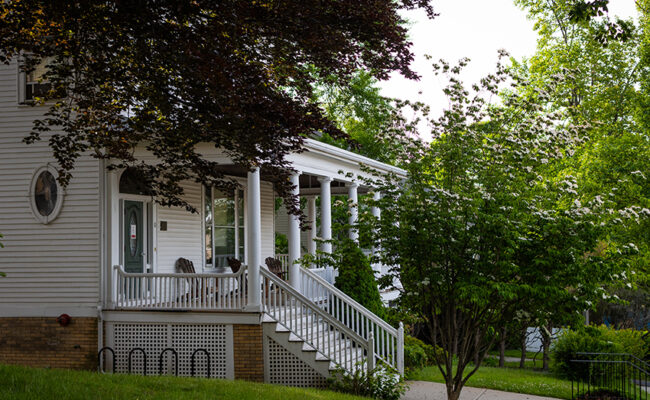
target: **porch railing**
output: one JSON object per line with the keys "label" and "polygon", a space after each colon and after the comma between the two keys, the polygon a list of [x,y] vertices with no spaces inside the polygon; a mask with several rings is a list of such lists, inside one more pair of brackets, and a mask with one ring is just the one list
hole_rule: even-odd
{"label": "porch railing", "polygon": [[265,312],[280,324],[317,351],[329,358],[334,363],[348,371],[363,368],[371,371],[374,367],[374,357],[369,357],[369,349],[373,349],[373,339],[372,334],[366,338],[362,337],[328,313],[281,279],[263,267],[260,271],[262,279],[262,304]]}
{"label": "porch railing", "polygon": [[237,273],[200,274],[186,273],[126,273],[121,266],[114,266],[114,290],[113,297],[116,309],[162,310],[243,310],[247,302],[246,266],[242,266]]}
{"label": "porch railing", "polygon": [[276,253],[275,258],[281,262],[282,268],[282,273],[283,271],[285,277],[289,277],[289,255],[287,254],[277,254]]}
{"label": "porch railing", "polygon": [[313,270],[302,268],[300,281],[302,294],[356,334],[367,341],[372,333],[374,340],[374,354],[376,358],[394,367],[400,374],[404,374],[404,355],[403,351],[404,337],[403,327],[400,322],[400,328],[396,329],[341,291],[335,287]]}

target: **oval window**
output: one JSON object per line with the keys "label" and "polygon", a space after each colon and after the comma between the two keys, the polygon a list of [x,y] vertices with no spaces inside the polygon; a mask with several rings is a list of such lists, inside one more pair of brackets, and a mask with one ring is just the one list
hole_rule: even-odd
{"label": "oval window", "polygon": [[64,192],[56,179],[57,173],[53,167],[45,166],[36,170],[32,178],[29,195],[29,199],[32,212],[36,219],[42,223],[47,224],[56,218],[61,209]]}
{"label": "oval window", "polygon": [[34,199],[37,210],[41,216],[47,216],[51,215],[55,208],[57,202],[58,192],[57,184],[53,175],[48,171],[43,171],[37,176],[34,192]]}

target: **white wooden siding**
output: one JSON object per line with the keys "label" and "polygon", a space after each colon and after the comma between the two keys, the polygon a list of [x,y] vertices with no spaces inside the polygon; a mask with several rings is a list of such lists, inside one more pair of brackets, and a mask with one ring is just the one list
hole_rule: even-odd
{"label": "white wooden siding", "polygon": [[273,185],[268,182],[261,182],[261,225],[262,233],[261,237],[262,243],[262,261],[268,257],[273,257],[275,254],[274,250],[275,244],[274,234],[275,200]]}
{"label": "white wooden siding", "polygon": [[13,313],[15,309],[21,309],[33,316],[39,315],[48,316],[67,310],[90,315],[95,313],[99,298],[100,249],[99,176],[99,161],[85,156],[77,163],[73,172],[73,178],[66,190],[62,209],[57,218],[48,225],[43,225],[35,219],[30,208],[28,192],[34,170],[48,163],[55,164],[45,134],[42,141],[32,145],[22,144],[22,139],[30,132],[34,120],[42,116],[47,107],[17,106],[17,64],[8,65],[0,65],[0,231],[4,236],[2,240],[5,247],[0,250],[0,271],[6,272],[7,277],[0,279],[0,316]]}
{"label": "white wooden siding", "polygon": [[[202,226],[202,213],[192,213],[181,207],[165,207],[157,205],[157,268],[156,272],[165,273],[175,272],[175,262],[179,257],[187,258],[193,262],[196,270],[200,273],[203,263]],[[201,185],[193,182],[187,182],[182,185],[185,192],[185,200],[199,211],[201,211]],[[167,231],[160,231],[160,221],[167,221]]]}

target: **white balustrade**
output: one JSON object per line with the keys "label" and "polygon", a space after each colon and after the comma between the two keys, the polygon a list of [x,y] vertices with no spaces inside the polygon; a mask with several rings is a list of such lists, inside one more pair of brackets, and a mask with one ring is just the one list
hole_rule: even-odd
{"label": "white balustrade", "polygon": [[283,271],[285,277],[289,277],[289,255],[287,254],[277,254],[276,253],[275,258],[281,262],[282,268],[282,273]]}
{"label": "white balustrade", "polygon": [[370,340],[370,333],[373,337],[374,347],[374,357],[396,368],[400,374],[403,374],[403,329],[396,329],[328,282],[327,276],[323,276],[328,270],[319,271],[319,270],[301,268],[301,286],[303,295],[338,321],[354,332],[365,340]]}
{"label": "white balustrade", "polygon": [[315,304],[287,283],[269,271],[261,268],[262,282],[262,303],[264,312],[299,338],[335,363],[348,371],[352,371],[359,368],[367,369],[373,365],[372,361],[368,357],[369,342]]}
{"label": "white balustrade", "polygon": [[242,266],[237,273],[202,274],[188,273],[125,273],[120,266],[114,266],[115,304],[117,309],[143,310],[243,310],[247,303],[246,267]]}

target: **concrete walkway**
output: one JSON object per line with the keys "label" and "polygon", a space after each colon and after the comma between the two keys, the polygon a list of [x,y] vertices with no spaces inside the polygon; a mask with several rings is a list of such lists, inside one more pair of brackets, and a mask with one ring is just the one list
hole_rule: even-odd
{"label": "concrete walkway", "polygon": [[[469,387],[465,386],[461,393],[460,400],[558,400],[554,398],[531,395],[498,391],[494,390]],[[431,382],[419,381],[407,381],[409,388],[401,400],[447,400],[446,389],[445,384]]]}

